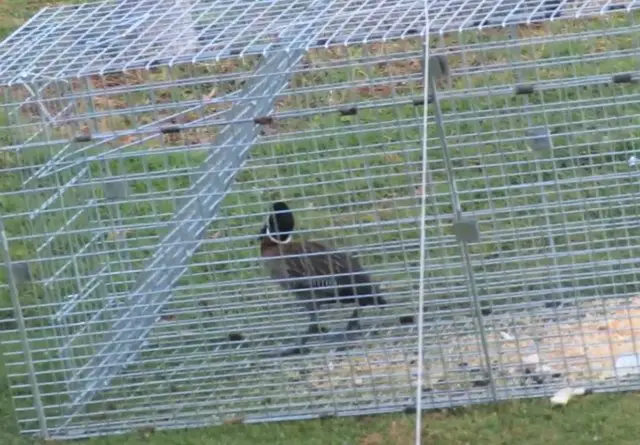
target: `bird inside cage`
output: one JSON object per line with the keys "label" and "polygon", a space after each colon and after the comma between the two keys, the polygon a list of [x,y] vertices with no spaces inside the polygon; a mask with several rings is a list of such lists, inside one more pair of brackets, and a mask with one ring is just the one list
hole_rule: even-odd
{"label": "bird inside cage", "polygon": [[310,335],[320,334],[328,331],[319,326],[317,310],[323,306],[339,303],[344,304],[357,304],[346,327],[346,333],[330,337],[328,341],[334,341],[349,338],[349,333],[360,329],[359,316],[359,308],[367,306],[386,306],[387,302],[381,294],[379,285],[374,282],[355,257],[344,252],[333,252],[319,242],[304,240],[297,241],[293,239],[295,222],[294,216],[288,205],[283,202],[276,202],[259,234],[260,248],[265,268],[274,280],[278,280],[281,287],[291,292],[309,313],[310,321],[307,333],[301,340],[301,347],[307,342]]}

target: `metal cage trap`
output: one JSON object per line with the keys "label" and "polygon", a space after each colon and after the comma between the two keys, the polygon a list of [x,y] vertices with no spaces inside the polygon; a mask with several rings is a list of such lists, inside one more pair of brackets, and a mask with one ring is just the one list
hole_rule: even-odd
{"label": "metal cage trap", "polygon": [[[426,275],[424,406],[437,407],[543,394],[566,382],[600,382],[603,390],[622,386],[615,357],[634,348],[615,346],[611,339],[584,340],[594,333],[633,332],[632,314],[638,282],[638,173],[634,153],[638,148],[640,37],[636,2],[536,0],[478,2],[459,0],[430,2],[428,28],[423,1],[383,1],[116,0],[43,9],[0,45],[2,214],[5,263],[2,338],[6,366],[22,432],[54,439],[124,432],[143,427],[167,428],[398,411],[415,404],[416,324],[410,321],[417,307],[420,270]],[[274,201],[288,201],[297,218],[296,234],[355,255],[380,285],[390,309],[364,309],[362,334],[346,346],[313,340],[306,354],[274,358],[268,353],[295,342],[307,323],[294,298],[266,275],[260,264],[258,235]],[[318,312],[331,332],[342,329],[346,309],[336,306]],[[425,261],[420,263],[420,224],[426,224]],[[428,156],[427,183],[422,183],[424,154]],[[429,36],[429,64],[425,64],[425,34]]]}

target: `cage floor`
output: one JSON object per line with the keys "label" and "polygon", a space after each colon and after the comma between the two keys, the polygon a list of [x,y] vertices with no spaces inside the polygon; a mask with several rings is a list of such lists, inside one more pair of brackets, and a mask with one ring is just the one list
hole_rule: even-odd
{"label": "cage floor", "polygon": [[[531,312],[492,314],[483,320],[489,359],[491,363],[491,375],[498,387],[513,388],[533,385],[554,384],[588,384],[626,377],[615,370],[616,359],[621,356],[640,353],[640,296],[629,299],[610,299],[582,302],[561,309],[547,308]],[[469,334],[475,321],[470,318],[425,327],[424,380],[423,389],[427,392],[435,391],[444,392],[489,385],[489,374],[480,335]],[[311,385],[333,391],[337,382],[346,381],[351,385],[371,386],[376,380],[389,379],[389,376],[411,376],[411,383],[415,384],[417,369],[415,352],[397,350],[383,353],[352,353],[332,360],[325,366],[318,362],[316,371],[309,376]],[[466,324],[471,326],[461,329]]]}
{"label": "cage floor", "polygon": [[[104,431],[126,430],[134,425],[152,424],[166,428],[242,422],[249,422],[397,411],[414,404],[417,372],[416,326],[380,328],[352,348],[339,352],[320,345],[309,354],[277,359],[261,359],[255,348],[256,344],[215,345],[203,348],[202,341],[192,348],[182,339],[182,345],[173,349],[173,355],[146,355],[144,363],[131,366],[113,382],[111,388],[92,401],[85,412],[66,424],[69,430],[79,427]],[[543,307],[526,312],[496,311],[482,319],[491,367],[487,366],[480,336],[472,334],[477,320],[468,315],[427,323],[425,327],[424,375],[423,385],[425,408],[492,401],[490,376],[498,398],[544,395],[561,386],[576,384],[596,386],[616,384],[615,361],[620,355],[635,353],[640,347],[634,336],[640,328],[640,297],[583,301],[560,307]]]}

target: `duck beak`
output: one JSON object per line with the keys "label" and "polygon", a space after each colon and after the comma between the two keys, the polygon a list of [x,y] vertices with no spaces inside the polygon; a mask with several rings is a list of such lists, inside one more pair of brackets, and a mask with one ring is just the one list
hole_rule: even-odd
{"label": "duck beak", "polygon": [[267,232],[267,225],[265,224],[262,228],[260,232],[260,236],[258,237],[258,241],[261,241],[263,239]]}

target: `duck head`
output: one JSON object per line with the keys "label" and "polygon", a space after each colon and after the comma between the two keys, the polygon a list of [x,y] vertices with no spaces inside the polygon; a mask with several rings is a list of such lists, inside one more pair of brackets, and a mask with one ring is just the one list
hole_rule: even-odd
{"label": "duck head", "polygon": [[275,202],[272,207],[272,213],[268,216],[267,221],[263,226],[260,232],[259,240],[262,241],[266,237],[274,243],[279,244],[289,243],[291,240],[294,227],[294,219],[293,214],[287,204],[283,202]]}

